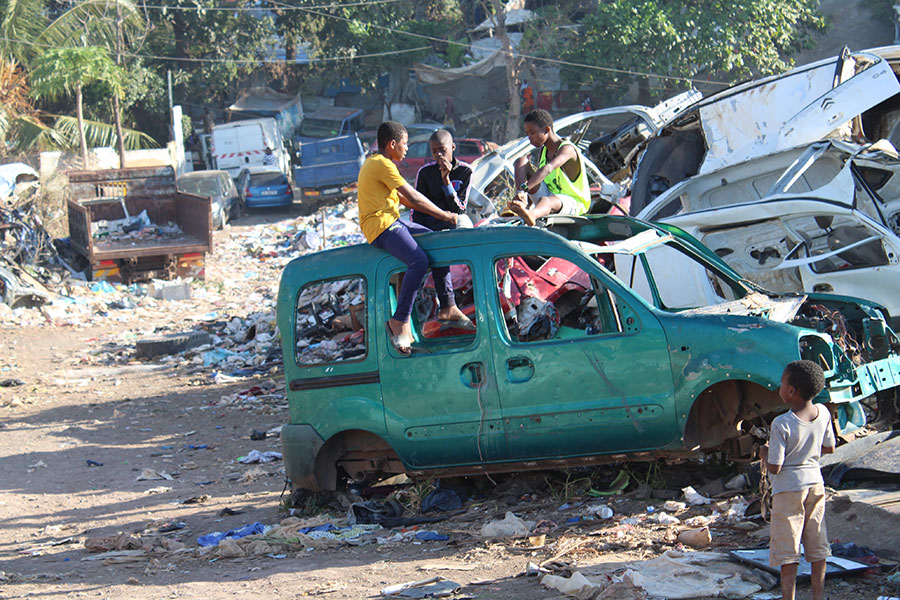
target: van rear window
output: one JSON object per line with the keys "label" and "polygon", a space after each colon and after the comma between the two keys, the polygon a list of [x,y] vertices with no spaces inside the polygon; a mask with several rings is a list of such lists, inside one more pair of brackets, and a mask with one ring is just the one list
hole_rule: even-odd
{"label": "van rear window", "polygon": [[311,283],[304,287],[299,294],[296,307],[296,322],[294,346],[297,363],[301,365],[317,365],[348,361],[362,360],[367,355],[366,338],[366,284],[364,278],[358,276]]}

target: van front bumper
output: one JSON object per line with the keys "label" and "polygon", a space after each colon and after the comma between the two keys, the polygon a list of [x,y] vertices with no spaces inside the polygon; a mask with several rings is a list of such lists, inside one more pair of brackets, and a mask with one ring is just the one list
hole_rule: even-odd
{"label": "van front bumper", "polygon": [[282,451],[286,477],[291,480],[294,487],[314,491],[321,491],[315,473],[315,462],[320,450],[324,444],[324,440],[312,426],[307,424],[299,425],[285,424],[281,432]]}

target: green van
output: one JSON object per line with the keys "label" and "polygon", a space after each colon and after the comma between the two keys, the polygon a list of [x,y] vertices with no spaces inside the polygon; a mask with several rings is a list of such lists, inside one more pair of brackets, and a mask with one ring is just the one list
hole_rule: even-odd
{"label": "green van", "polygon": [[900,378],[900,344],[883,307],[858,299],[820,294],[775,294],[746,281],[695,239],[675,227],[649,224],[625,216],[550,217],[538,228],[498,226],[433,233],[419,237],[433,264],[450,266],[458,305],[472,318],[477,331],[449,329],[436,322],[437,303],[430,275],[419,291],[412,320],[416,341],[412,355],[402,356],[391,345],[383,325],[392,314],[405,264],[366,243],[297,257],[283,271],[277,306],[291,416],[281,433],[286,472],[295,490],[329,491],[345,480],[363,481],[399,473],[439,476],[574,466],[632,458],[691,455],[696,452],[723,452],[735,459],[751,457],[772,416],[785,408],[776,394],[784,364],[803,357],[820,363],[829,383],[818,399],[832,409],[840,433],[864,426],[866,412],[893,401]]}

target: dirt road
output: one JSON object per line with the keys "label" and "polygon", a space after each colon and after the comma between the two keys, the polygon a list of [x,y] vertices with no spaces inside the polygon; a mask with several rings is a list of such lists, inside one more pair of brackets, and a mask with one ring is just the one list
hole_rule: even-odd
{"label": "dirt road", "polygon": [[[17,322],[8,317],[0,328],[0,381],[18,380],[0,391],[0,597],[215,598],[247,596],[352,599],[374,597],[387,585],[442,575],[464,586],[458,597],[486,599],[557,598],[559,593],[541,586],[537,577],[520,577],[529,562],[540,563],[571,547],[555,563],[566,573],[611,562],[652,558],[674,546],[668,526],[647,519],[650,501],[627,496],[609,501],[617,516],[607,524],[581,520],[579,510],[558,510],[566,499],[564,486],[544,485],[541,477],[507,481],[505,493],[486,485],[487,493],[469,503],[465,513],[427,527],[450,538],[445,541],[412,540],[318,548],[294,547],[230,559],[198,548],[197,537],[254,523],[274,525],[289,516],[281,501],[283,475],[280,462],[243,465],[236,460],[252,451],[280,450],[277,436],[251,441],[251,430],[270,431],[287,421],[287,408],[278,367],[238,379],[221,376],[225,369],[204,365],[202,355],[135,360],[134,342],[160,331],[180,331],[215,322],[234,323],[239,336],[241,319],[271,309],[281,263],[265,251],[247,255],[248,240],[258,239],[260,222],[275,228],[290,214],[266,213],[243,220],[216,235],[217,254],[211,257],[207,281],[191,301],[136,301],[137,308],[111,308],[112,301],[97,302],[70,325],[50,324],[46,314],[31,311]],[[555,523],[544,547],[535,549],[527,540],[487,540],[481,536],[481,525],[508,510],[531,520],[552,519]],[[828,583],[845,600],[875,598],[883,581],[881,574]],[[759,543],[766,532],[715,530],[714,546],[719,549]],[[129,541],[119,556],[88,552],[84,541],[121,534]],[[631,516],[638,523],[622,534],[601,532]],[[344,509],[325,508],[323,520],[338,522],[346,516]],[[66,322],[58,314],[49,313],[55,322]]]}

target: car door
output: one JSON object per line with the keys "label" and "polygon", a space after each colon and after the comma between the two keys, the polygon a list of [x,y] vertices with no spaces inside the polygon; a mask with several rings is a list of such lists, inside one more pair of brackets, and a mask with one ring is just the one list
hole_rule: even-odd
{"label": "car door", "polygon": [[657,448],[672,442],[676,435],[672,376],[665,332],[656,317],[602,268],[569,249],[553,246],[546,248],[520,247],[496,249],[490,259],[494,281],[490,293],[495,367],[508,456],[516,460],[579,456]]}
{"label": "car door", "polygon": [[[441,327],[433,318],[436,305],[433,285],[427,277],[419,292],[411,320],[416,340],[413,353],[406,357],[392,347],[385,323],[392,315],[396,302],[396,291],[406,266],[387,254],[378,265],[377,331],[380,372],[386,426],[392,446],[404,462],[412,468],[442,467],[489,462],[503,458],[503,439],[499,405],[486,318],[485,294],[479,292],[484,286],[478,267],[479,252],[469,247],[458,247],[453,249],[428,251],[431,264],[450,266],[456,290],[457,305],[476,323],[476,332]],[[446,234],[438,233],[417,238],[434,238]]]}

